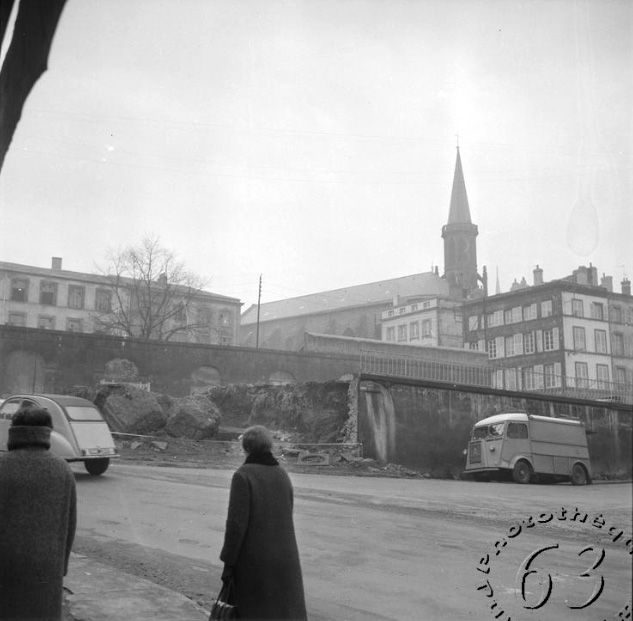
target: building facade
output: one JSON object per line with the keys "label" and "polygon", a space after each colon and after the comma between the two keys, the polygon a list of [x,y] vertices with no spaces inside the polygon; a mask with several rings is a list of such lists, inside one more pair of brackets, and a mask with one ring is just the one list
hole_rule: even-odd
{"label": "building facade", "polygon": [[461,348],[463,344],[463,323],[462,304],[450,298],[437,297],[423,300],[409,300],[407,304],[399,305],[382,312],[381,321],[381,340],[393,343],[439,347],[452,347]]}
{"label": "building facade", "polygon": [[[0,324],[74,332],[124,334],[119,330],[109,327],[104,318],[115,316],[128,303],[134,294],[123,283],[116,292],[111,281],[106,276],[63,270],[61,258],[53,258],[51,268],[43,268],[19,264],[0,262]],[[197,291],[191,304],[181,312],[177,311],[168,319],[165,333],[171,341],[227,345],[238,345],[241,302],[237,299],[203,291]]]}
{"label": "building facade", "polygon": [[464,346],[486,352],[495,368],[495,386],[511,390],[582,391],[594,397],[621,397],[633,394],[633,298],[626,280],[622,284],[622,293],[616,293],[609,289],[612,280],[606,277],[598,284],[597,269],[580,267],[570,278],[543,283],[541,268],[536,268],[534,286],[519,286],[508,292],[464,303]]}
{"label": "building facade", "polygon": [[241,345],[249,347],[259,347],[295,351],[303,346],[305,332],[381,340],[381,322],[383,312],[407,299],[429,299],[449,294],[447,283],[435,271],[391,279],[262,304],[259,309],[253,304],[241,317]]}

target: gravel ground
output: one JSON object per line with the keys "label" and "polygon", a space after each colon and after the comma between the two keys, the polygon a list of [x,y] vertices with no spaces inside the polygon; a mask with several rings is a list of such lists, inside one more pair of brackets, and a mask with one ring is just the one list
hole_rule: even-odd
{"label": "gravel ground", "polygon": [[[236,468],[244,462],[244,456],[238,442],[230,441],[203,440],[198,441],[169,437],[139,438],[116,442],[122,460],[128,463],[138,463],[157,466],[213,468]],[[419,478],[428,475],[393,464],[380,465],[374,460],[360,457],[354,454],[352,447],[330,446],[319,446],[289,442],[276,444],[275,454],[288,472],[357,476],[376,476],[404,478]],[[318,454],[327,459],[328,465],[318,465],[316,463],[298,464],[298,456],[302,453]]]}

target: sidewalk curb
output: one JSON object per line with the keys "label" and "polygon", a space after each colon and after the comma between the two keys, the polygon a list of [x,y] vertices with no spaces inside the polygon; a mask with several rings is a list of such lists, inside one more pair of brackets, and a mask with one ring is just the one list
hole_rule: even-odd
{"label": "sidewalk curb", "polygon": [[68,613],[69,621],[119,621],[126,618],[138,621],[207,621],[210,613],[180,593],[72,552],[68,572],[64,582],[64,607]]}

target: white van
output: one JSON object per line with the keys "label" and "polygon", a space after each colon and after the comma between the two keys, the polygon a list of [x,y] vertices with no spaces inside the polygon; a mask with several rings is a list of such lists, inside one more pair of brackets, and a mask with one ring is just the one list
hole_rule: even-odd
{"label": "white van", "polygon": [[0,406],[0,452],[8,450],[8,432],[14,415],[20,408],[31,406],[45,409],[51,414],[53,425],[51,436],[51,452],[63,458],[68,462],[82,461],[89,474],[100,475],[106,471],[112,458],[118,457],[114,440],[107,424],[96,406],[89,400],[72,396],[48,394],[34,395],[23,394],[7,397]]}
{"label": "white van", "polygon": [[593,482],[584,423],[579,420],[540,416],[517,412],[495,415],[477,422],[474,426],[466,453],[467,459],[464,474],[477,480],[486,480],[501,475],[511,475],[515,482],[525,484],[537,478],[543,481],[550,480],[555,482],[568,481],[575,485],[583,485]]}

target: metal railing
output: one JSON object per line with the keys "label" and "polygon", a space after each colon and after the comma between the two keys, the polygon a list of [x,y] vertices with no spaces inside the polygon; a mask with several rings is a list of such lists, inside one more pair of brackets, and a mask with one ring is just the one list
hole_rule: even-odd
{"label": "metal railing", "polygon": [[360,372],[365,374],[444,382],[525,392],[535,392],[583,399],[609,401],[629,404],[633,404],[633,386],[600,380],[579,379],[574,377],[549,375],[532,372],[526,377],[519,376],[510,384],[504,381],[505,375],[500,368],[479,367],[461,363],[428,360],[404,354],[397,354],[367,350],[360,350]]}
{"label": "metal railing", "polygon": [[633,387],[629,384],[624,384],[594,379],[578,378],[571,376],[555,375],[532,372],[527,376],[518,377],[512,385],[507,385],[496,373],[493,377],[493,387],[502,389],[558,395],[584,399],[609,401],[633,404]]}
{"label": "metal railing", "polygon": [[388,376],[446,382],[488,387],[492,386],[492,369],[460,363],[421,359],[413,356],[365,350],[360,351],[360,367],[361,373]]}

